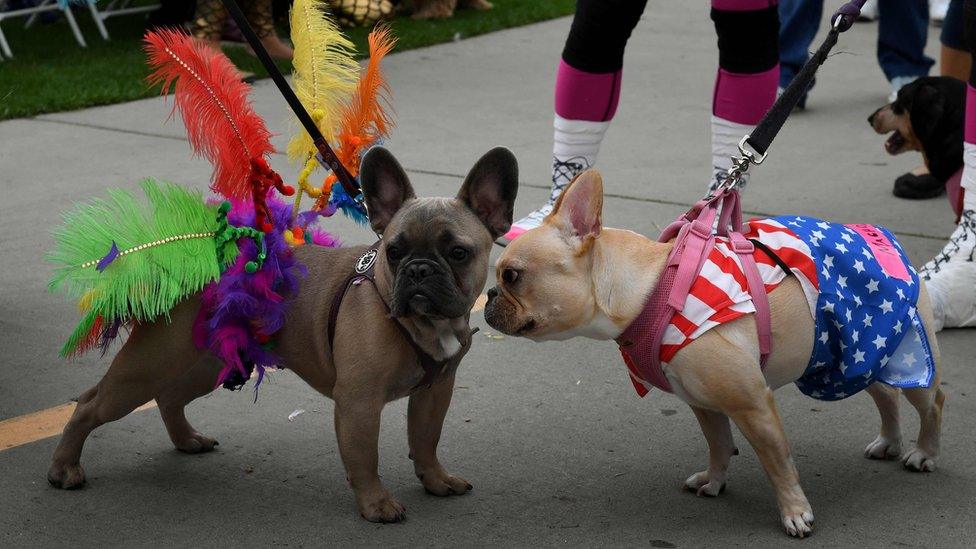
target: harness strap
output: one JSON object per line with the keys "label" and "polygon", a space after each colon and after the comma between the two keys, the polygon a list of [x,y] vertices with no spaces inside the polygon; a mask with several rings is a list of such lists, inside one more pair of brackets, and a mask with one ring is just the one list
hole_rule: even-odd
{"label": "harness strap", "polygon": [[[442,372],[448,361],[437,361],[417,344],[408,330],[395,318],[391,316],[389,306],[380,294],[376,285],[374,268],[375,262],[375,256],[379,245],[377,241],[360,259],[356,272],[348,277],[334,297],[332,303],[329,316],[328,332],[328,341],[330,352],[334,352],[334,340],[339,311],[343,299],[351,286],[359,284],[367,280],[377,292],[387,311],[388,315],[417,356],[420,365],[424,372],[423,377],[413,389],[430,387],[436,376]],[[372,257],[366,264],[367,257],[372,253]]]}

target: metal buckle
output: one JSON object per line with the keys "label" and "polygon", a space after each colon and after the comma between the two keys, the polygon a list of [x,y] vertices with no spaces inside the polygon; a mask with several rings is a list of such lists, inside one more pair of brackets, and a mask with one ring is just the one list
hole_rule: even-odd
{"label": "metal buckle", "polygon": [[752,136],[748,134],[742,138],[738,144],[738,149],[742,155],[748,159],[751,164],[759,165],[764,162],[768,153],[768,149],[766,154],[760,154],[751,147],[747,149],[748,139]]}

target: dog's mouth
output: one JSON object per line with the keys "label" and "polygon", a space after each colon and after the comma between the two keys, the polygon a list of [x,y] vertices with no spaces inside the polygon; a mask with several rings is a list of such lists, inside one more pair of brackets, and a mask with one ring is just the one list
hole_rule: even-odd
{"label": "dog's mouth", "polygon": [[897,129],[887,139],[884,146],[887,153],[891,155],[897,155],[906,150],[907,141]]}
{"label": "dog's mouth", "polygon": [[524,336],[536,328],[536,323],[534,319],[530,319],[524,323],[517,331],[516,329],[515,335],[520,336]]}

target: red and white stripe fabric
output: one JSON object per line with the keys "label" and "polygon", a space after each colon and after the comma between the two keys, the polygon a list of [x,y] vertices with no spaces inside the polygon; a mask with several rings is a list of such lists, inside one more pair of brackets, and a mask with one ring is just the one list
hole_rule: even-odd
{"label": "red and white stripe fabric", "polygon": [[[728,239],[716,237],[716,243],[692,286],[683,310],[675,314],[663,337],[660,358],[662,366],[666,366],[678,351],[715,326],[755,312],[755,307],[748,291],[748,284],[739,259],[732,249]],[[747,222],[748,231],[744,233],[747,238],[757,240],[766,246],[782,260],[799,280],[810,308],[811,315],[814,314],[819,292],[816,263],[807,244],[785,225],[773,219],[758,219]],[[757,247],[754,256],[768,294],[776,288],[788,274]],[[643,396],[650,388],[630,362],[626,361],[636,389]]]}

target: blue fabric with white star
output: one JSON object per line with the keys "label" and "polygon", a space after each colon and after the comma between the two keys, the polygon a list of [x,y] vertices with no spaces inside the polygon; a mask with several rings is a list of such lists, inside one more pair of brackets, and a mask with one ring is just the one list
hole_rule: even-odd
{"label": "blue fabric with white star", "polygon": [[916,307],[919,291],[919,278],[895,237],[884,228],[877,227],[896,248],[910,275],[909,281],[887,275],[860,234],[843,225],[806,217],[783,217],[775,219],[788,227],[808,245],[818,269],[819,295],[814,313],[816,327],[814,349],[806,370],[796,384],[804,394],[822,400],[839,400],[852,395],[879,381],[900,388],[929,387],[934,374],[934,364],[929,343]]}

